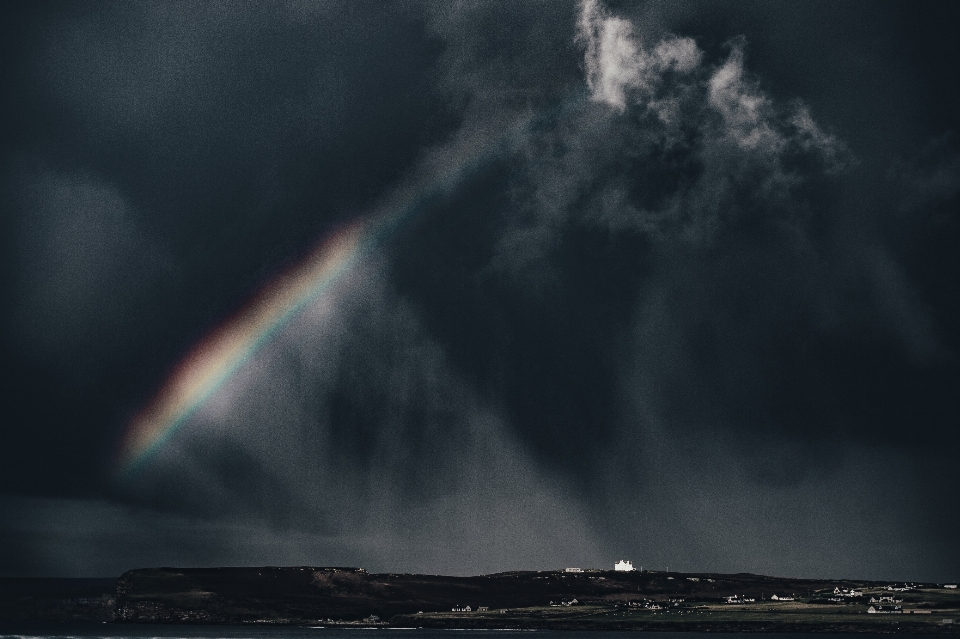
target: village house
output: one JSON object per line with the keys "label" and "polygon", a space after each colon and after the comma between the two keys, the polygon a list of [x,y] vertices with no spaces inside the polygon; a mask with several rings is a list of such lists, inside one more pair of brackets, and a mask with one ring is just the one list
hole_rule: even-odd
{"label": "village house", "polygon": [[905,584],[901,587],[895,586],[886,586],[886,590],[890,591],[903,592],[910,591],[916,589],[916,586],[913,584]]}
{"label": "village house", "polygon": [[877,605],[878,606],[870,606],[867,611],[870,614],[902,614],[902,610],[901,606],[885,607]]}
{"label": "village house", "polygon": [[790,596],[779,596],[775,594],[773,594],[770,598],[771,600],[778,601],[794,601],[796,597]]}
{"label": "village house", "polygon": [[577,567],[567,567],[569,568],[565,568],[565,572],[568,573],[582,573],[584,569]]}
{"label": "village house", "polygon": [[635,569],[631,561],[620,560],[616,563],[614,567],[615,571],[634,571]]}

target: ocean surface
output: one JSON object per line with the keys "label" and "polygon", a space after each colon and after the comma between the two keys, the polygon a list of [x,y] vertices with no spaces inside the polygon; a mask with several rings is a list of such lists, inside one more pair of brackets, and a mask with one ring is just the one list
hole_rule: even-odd
{"label": "ocean surface", "polygon": [[[0,639],[188,639],[363,639],[372,633],[383,635],[380,639],[388,639],[393,634],[398,639],[530,639],[532,634],[538,639],[623,639],[631,632],[587,631],[520,630],[442,630],[387,628],[335,628],[160,625],[70,623],[60,624],[24,622],[7,624],[0,622]],[[823,639],[826,635],[813,633],[699,633],[677,632],[643,632],[648,639],[720,639],[732,637],[739,639]],[[890,634],[829,634],[830,639],[890,639]],[[934,637],[939,635],[903,635],[898,636]]]}

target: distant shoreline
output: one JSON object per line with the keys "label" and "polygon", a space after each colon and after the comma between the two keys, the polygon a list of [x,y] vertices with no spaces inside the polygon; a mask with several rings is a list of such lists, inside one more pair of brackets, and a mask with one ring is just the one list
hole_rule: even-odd
{"label": "distant shoreline", "polygon": [[960,634],[960,591],[942,584],[777,578],[760,575],[607,570],[510,572],[470,577],[400,574],[372,574],[353,567],[303,567],[239,568],[154,568],[129,571],[116,580],[0,580],[0,622],[105,622],[110,628],[168,625],[180,627],[234,626],[253,629],[270,627],[346,629],[369,628],[395,629],[520,631],[539,630],[572,631],[866,633]]}

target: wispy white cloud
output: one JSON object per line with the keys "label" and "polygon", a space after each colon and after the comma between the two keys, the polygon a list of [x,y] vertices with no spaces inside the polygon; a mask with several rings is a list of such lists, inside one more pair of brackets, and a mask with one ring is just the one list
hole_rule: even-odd
{"label": "wispy white cloud", "polygon": [[578,39],[586,48],[585,59],[586,79],[594,101],[605,103],[621,112],[625,110],[629,98],[628,93],[635,90],[644,98],[649,98],[663,73],[672,70],[682,73],[690,73],[701,63],[702,54],[692,39],[669,36],[658,43],[651,49],[644,46],[629,20],[610,15],[598,0],[582,0],[578,23]]}
{"label": "wispy white cloud", "polygon": [[748,149],[758,149],[768,155],[775,155],[783,148],[784,138],[772,128],[773,109],[771,100],[744,79],[744,58],[742,44],[737,43],[734,47],[727,61],[714,72],[709,80],[708,100],[710,105],[720,113],[725,123],[727,132],[739,146]]}

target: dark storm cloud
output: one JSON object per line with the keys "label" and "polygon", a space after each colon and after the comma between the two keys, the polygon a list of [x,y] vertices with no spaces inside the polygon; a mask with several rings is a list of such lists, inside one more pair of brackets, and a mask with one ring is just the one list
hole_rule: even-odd
{"label": "dark storm cloud", "polygon": [[[757,3],[604,3],[588,2],[412,4],[286,3],[271,6],[146,4],[64,9],[21,17],[34,37],[20,43],[25,71],[13,75],[35,110],[5,155],[10,239],[4,352],[27,368],[9,394],[24,429],[5,431],[4,489],[3,502],[6,574],[101,574],[146,564],[361,564],[369,569],[465,572],[603,564],[622,554],[647,567],[910,579],[951,579],[958,569],[955,496],[946,491],[958,451],[956,242],[957,150],[948,115],[915,71],[942,54],[921,48],[898,28],[897,6],[873,3],[809,9]],[[259,283],[338,222],[387,208],[405,192],[428,192],[410,222],[272,338],[136,474],[111,483],[107,453],[128,415],[156,388],[177,357]],[[430,178],[469,164],[454,184],[436,185]],[[83,378],[81,391],[56,380]],[[852,23],[850,37],[828,36]]]}
{"label": "dark storm cloud", "polygon": [[250,557],[258,557],[265,565],[302,565],[321,553],[352,565],[359,563],[364,555],[359,541],[294,530],[279,529],[248,519],[225,519],[118,504],[107,500],[9,497],[0,498],[3,515],[3,547],[0,558],[7,573],[64,576],[92,576],[115,577],[135,565],[160,565],[222,566],[248,563]]}
{"label": "dark storm cloud", "polygon": [[[139,476],[125,478],[125,492],[158,507],[185,509],[199,517],[314,539],[300,548],[301,556],[321,555],[327,563],[362,560],[383,570],[473,572],[534,564],[551,550],[589,559],[598,555],[579,507],[541,480],[507,428],[447,363],[442,350],[425,332],[414,309],[388,291],[375,264],[353,273],[340,291],[322,296],[225,386]],[[187,555],[168,544],[162,549],[169,562],[188,561]],[[202,562],[215,564],[220,554]]]}
{"label": "dark storm cloud", "polygon": [[[892,507],[870,488],[892,482],[913,493],[936,494],[939,480],[916,475],[915,459],[956,456],[956,354],[945,339],[956,324],[930,305],[924,288],[940,289],[947,279],[918,280],[886,225],[924,189],[954,203],[949,160],[884,203],[876,194],[888,190],[885,161],[873,155],[879,144],[858,128],[853,149],[793,94],[775,98],[751,70],[751,39],[730,37],[705,51],[693,39],[664,31],[664,25],[690,23],[696,6],[676,12],[648,4],[634,20],[590,1],[582,5],[576,34],[591,102],[562,110],[490,182],[503,186],[464,192],[447,213],[475,244],[467,253],[419,238],[399,258],[399,285],[426,303],[427,319],[451,346],[455,359],[504,402],[513,423],[544,467],[588,503],[608,548],[624,548],[624,537],[655,554],[662,548],[734,571],[741,560],[757,566],[779,563],[800,574],[812,556],[834,566],[851,565],[876,575],[911,569],[883,548],[908,545],[915,562],[946,576],[958,560],[940,519],[914,504]],[[483,69],[473,93],[514,96],[524,91],[526,59],[479,54],[474,46],[456,69]],[[474,100],[474,119],[501,117],[513,104],[488,97]],[[550,42],[549,19],[525,27],[525,41]],[[755,22],[770,24],[779,14],[764,6]],[[424,286],[412,273],[443,270]],[[715,505],[702,513],[683,504],[701,500]],[[727,510],[730,527],[721,532],[716,521]],[[547,103],[542,93],[530,92],[528,103]],[[738,543],[743,554],[733,561],[728,546]],[[701,442],[725,441],[721,451]],[[561,84],[546,72],[546,87]],[[452,85],[464,91],[464,73]],[[955,218],[946,226],[955,238]],[[446,234],[442,242],[462,246]]]}
{"label": "dark storm cloud", "polygon": [[[650,267],[664,254],[704,251],[722,244],[726,233],[749,249],[754,243],[739,238],[743,231],[758,234],[757,245],[764,239],[779,240],[789,249],[796,236],[801,243],[819,191],[829,189],[828,176],[839,171],[845,151],[841,142],[818,127],[803,104],[777,105],[746,75],[742,42],[734,43],[725,58],[704,66],[703,53],[693,40],[666,34],[658,41],[643,43],[628,20],[610,15],[598,4],[586,4],[581,12],[578,31],[591,100],[561,112],[511,160],[508,187],[486,192],[509,195],[472,206],[459,203],[461,220],[484,229],[477,237],[492,238],[492,245],[474,250],[474,276],[485,280],[486,290],[475,288],[475,304],[502,305],[508,328],[518,331],[516,348],[476,348],[465,357],[485,357],[501,351],[508,361],[471,362],[473,366],[531,367],[523,381],[516,384],[517,401],[543,383],[543,393],[563,398],[554,403],[543,396],[532,401],[524,420],[543,418],[543,424],[529,426],[544,439],[568,436],[583,443],[586,436],[575,421],[582,420],[597,434],[617,427],[608,414],[616,400],[616,368],[624,365],[623,355],[611,341],[628,338],[631,308]],[[549,406],[587,400],[558,422]],[[516,324],[530,322],[534,331],[554,335],[540,344]],[[502,340],[488,323],[474,339]],[[494,68],[507,69],[500,83],[509,84],[509,65],[501,63]],[[432,247],[410,251],[415,255],[444,249]],[[501,104],[486,116],[495,118],[505,109]],[[763,292],[747,290],[761,301]],[[452,299],[447,291],[436,303]],[[431,267],[418,262],[417,272]]]}
{"label": "dark storm cloud", "polygon": [[82,384],[102,375],[102,368],[113,364],[121,351],[130,345],[123,340],[131,333],[133,317],[144,304],[143,289],[150,289],[170,265],[163,249],[145,235],[129,205],[115,188],[90,176],[38,171],[20,176],[13,197],[20,212],[16,261],[17,280],[8,328],[21,351],[72,377],[66,382]]}
{"label": "dark storm cloud", "polygon": [[[4,149],[5,296],[10,310],[4,352],[22,373],[8,392],[12,415],[31,427],[8,430],[3,475],[21,489],[58,482],[48,468],[74,468],[80,478],[76,490],[100,490],[99,467],[108,461],[117,429],[152,391],[179,355],[256,287],[259,280],[292,259],[339,220],[354,217],[408,165],[420,144],[444,133],[444,107],[423,90],[435,45],[421,37],[422,28],[402,12],[386,15],[355,3],[285,3],[261,10],[220,3],[196,7],[163,3],[136,5],[7,7],[10,28],[4,70],[11,82],[5,103],[9,144]],[[60,438],[77,442],[83,454],[43,443]],[[43,399],[50,391],[62,397],[53,403]]]}

